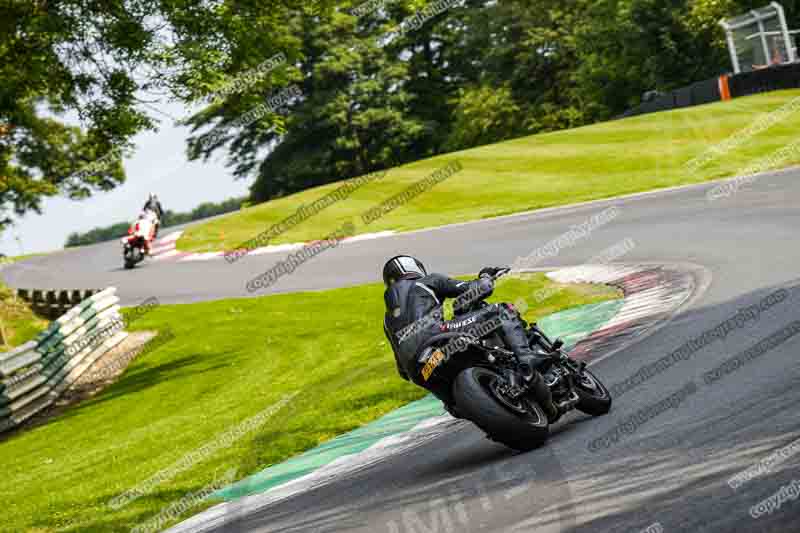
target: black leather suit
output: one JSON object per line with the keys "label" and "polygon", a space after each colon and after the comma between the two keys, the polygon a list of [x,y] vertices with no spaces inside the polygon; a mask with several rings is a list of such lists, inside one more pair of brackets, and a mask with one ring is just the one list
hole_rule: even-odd
{"label": "black leather suit", "polygon": [[159,219],[163,218],[163,208],[160,201],[156,200],[148,199],[144,205],[143,210],[147,210],[149,209],[155,212]]}
{"label": "black leather suit", "polygon": [[501,332],[507,347],[525,360],[533,355],[528,344],[523,323],[518,314],[503,304],[496,304],[458,316],[450,321],[443,321],[442,304],[446,298],[466,297],[456,301],[456,309],[478,299],[483,299],[491,295],[494,283],[488,277],[468,282],[461,281],[436,273],[423,276],[412,279],[401,279],[391,285],[384,293],[386,312],[384,322],[384,331],[393,349],[399,374],[405,379],[417,382],[413,374],[416,370],[415,358],[420,347],[431,337],[444,332],[474,330],[477,322],[500,318]]}

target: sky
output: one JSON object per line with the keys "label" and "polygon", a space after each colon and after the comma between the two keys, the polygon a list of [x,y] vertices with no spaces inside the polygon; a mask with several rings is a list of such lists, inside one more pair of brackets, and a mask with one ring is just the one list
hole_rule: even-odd
{"label": "sky", "polygon": [[[59,197],[47,198],[42,202],[43,214],[30,213],[18,219],[15,225],[0,234],[0,254],[16,255],[62,249],[68,234],[135,219],[143,206],[150,192],[156,193],[164,208],[178,212],[189,211],[201,203],[211,201],[217,202],[228,198],[247,195],[251,180],[234,180],[231,170],[225,167],[222,154],[207,162],[199,161],[189,162],[186,157],[186,142],[190,128],[173,126],[174,121],[163,114],[152,112],[151,116],[161,121],[159,130],[142,133],[134,139],[136,150],[123,162],[127,178],[126,182],[112,191],[96,193],[86,200],[74,201]],[[190,112],[181,103],[157,105],[157,110],[177,118],[184,118]]]}

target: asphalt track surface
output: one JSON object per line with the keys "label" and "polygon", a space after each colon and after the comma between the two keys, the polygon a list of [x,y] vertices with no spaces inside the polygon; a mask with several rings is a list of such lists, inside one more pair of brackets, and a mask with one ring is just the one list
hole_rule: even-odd
{"label": "asphalt track surface", "polygon": [[[317,532],[352,531],[364,532],[535,531],[638,532],[658,522],[662,531],[800,531],[800,499],[785,499],[779,508],[756,519],[749,514],[752,507],[800,477],[800,452],[735,490],[727,484],[729,478],[800,437],[800,334],[792,337],[714,383],[705,384],[703,373],[800,318],[800,170],[764,176],[732,197],[709,202],[704,194],[712,185],[702,185],[569,208],[482,221],[344,245],[314,259],[272,287],[277,292],[318,289],[375,281],[384,259],[399,252],[420,256],[432,270],[454,273],[476,272],[482,265],[509,264],[609,206],[619,207],[619,217],[539,266],[577,265],[623,239],[632,238],[637,246],[622,259],[631,262],[691,263],[705,267],[707,288],[667,325],[629,348],[601,361],[592,368],[611,386],[780,288],[788,289],[788,297],[752,320],[621,396],[608,416],[595,419],[576,413],[555,424],[547,447],[520,455],[485,439],[481,432],[467,424],[408,455],[394,458],[350,477],[249,514],[234,517],[221,531]],[[90,287],[116,285],[129,304],[156,295],[163,303],[246,296],[245,282],[282,258],[283,254],[248,257],[232,265],[222,261],[190,263],[149,263],[131,272],[122,272],[118,244],[108,243],[12,265],[2,273],[10,285],[32,287]],[[608,432],[639,409],[657,403],[693,381],[698,390],[607,448],[590,452],[588,443]]]}

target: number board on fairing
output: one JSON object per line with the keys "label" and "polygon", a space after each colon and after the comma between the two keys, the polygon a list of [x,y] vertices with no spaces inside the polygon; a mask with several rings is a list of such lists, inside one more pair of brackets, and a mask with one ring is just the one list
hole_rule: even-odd
{"label": "number board on fairing", "polygon": [[444,354],[441,350],[437,349],[430,357],[426,363],[422,370],[422,374],[423,378],[427,381],[437,366],[441,363],[444,358]]}

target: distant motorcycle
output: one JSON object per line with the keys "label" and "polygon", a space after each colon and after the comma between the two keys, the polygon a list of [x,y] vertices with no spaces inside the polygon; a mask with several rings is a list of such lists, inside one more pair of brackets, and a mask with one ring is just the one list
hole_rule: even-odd
{"label": "distant motorcycle", "polygon": [[146,209],[131,226],[128,231],[128,236],[122,239],[124,267],[130,269],[143,260],[149,253],[150,247],[155,237],[158,220],[157,215],[152,211]]}
{"label": "distant motorcycle", "polygon": [[[523,376],[516,355],[506,348],[497,331],[482,339],[465,333],[452,332],[435,335],[420,348],[417,357],[417,383],[449,401],[445,403],[455,407],[451,414],[471,421],[485,432],[489,438],[512,448],[525,451],[541,446],[548,438],[550,424],[567,412],[576,409],[593,416],[603,415],[610,411],[612,400],[606,387],[586,366],[585,362],[573,360],[562,348],[563,341],[550,339],[533,323],[527,330],[529,345],[536,352],[549,358],[542,372],[546,384],[550,389],[559,414],[550,420],[536,401]],[[488,305],[479,299],[461,313],[466,313]],[[507,268],[497,273],[495,279],[511,271]],[[455,343],[463,346],[457,351],[450,349]]]}

